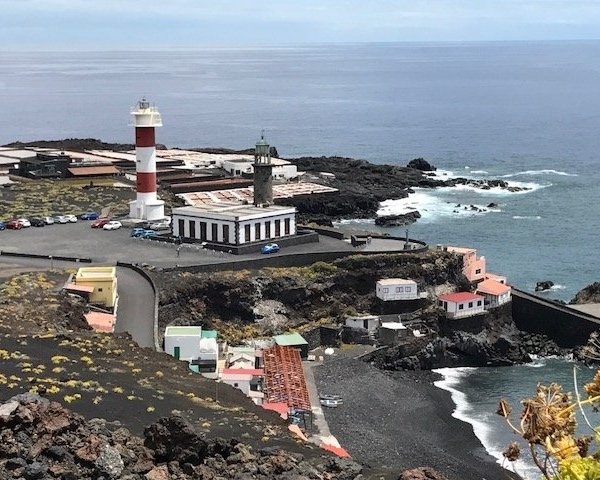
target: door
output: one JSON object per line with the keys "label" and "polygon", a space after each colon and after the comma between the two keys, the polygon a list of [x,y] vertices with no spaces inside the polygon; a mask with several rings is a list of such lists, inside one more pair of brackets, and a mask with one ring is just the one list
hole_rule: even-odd
{"label": "door", "polygon": [[211,232],[212,236],[211,241],[214,242],[218,242],[218,225],[215,223],[214,222],[211,226],[212,231]]}
{"label": "door", "polygon": [[247,224],[244,226],[245,242],[250,242],[251,240],[251,228],[250,224]]}
{"label": "door", "polygon": [[196,222],[193,220],[189,220],[189,234],[190,238],[195,239],[196,237],[196,232],[195,228]]}
{"label": "door", "polygon": [[182,237],[186,236],[185,235],[185,220],[183,219],[179,219],[178,222],[178,235]]}
{"label": "door", "polygon": [[175,346],[174,349],[174,358],[178,360],[180,359],[180,348],[179,346]]}
{"label": "door", "polygon": [[281,236],[281,221],[279,220],[275,220],[275,237],[277,237]]}
{"label": "door", "polygon": [[223,225],[223,242],[226,243],[231,243],[230,240],[230,229],[229,225]]}
{"label": "door", "polygon": [[202,241],[206,241],[207,239],[207,223],[205,222],[200,222],[200,240]]}

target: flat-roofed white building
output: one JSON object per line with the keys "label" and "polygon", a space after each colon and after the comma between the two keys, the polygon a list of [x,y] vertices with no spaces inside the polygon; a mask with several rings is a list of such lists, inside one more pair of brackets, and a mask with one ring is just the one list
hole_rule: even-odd
{"label": "flat-roofed white building", "polygon": [[296,234],[296,224],[295,219],[296,209],[293,207],[277,206],[259,207],[251,205],[218,203],[191,207],[173,208],[173,235],[188,239],[223,244],[240,245],[252,242],[276,240],[279,238],[292,236]]}
{"label": "flat-roofed white building", "polygon": [[345,325],[352,328],[363,328],[371,332],[375,331],[380,325],[380,317],[373,315],[365,315],[363,316],[350,316],[345,319]]}
{"label": "flat-roofed white building", "polygon": [[419,293],[417,283],[409,279],[394,278],[380,279],[376,283],[376,296],[380,299],[384,301],[413,300],[427,297],[427,292]]}
{"label": "flat-roofed white building", "polygon": [[199,358],[200,352],[200,343],[202,331],[202,326],[167,326],[165,330],[164,341],[165,352],[179,360],[190,362]]}

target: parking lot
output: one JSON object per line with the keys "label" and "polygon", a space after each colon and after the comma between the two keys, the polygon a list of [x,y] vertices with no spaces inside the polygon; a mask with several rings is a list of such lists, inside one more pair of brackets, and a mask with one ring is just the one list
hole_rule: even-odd
{"label": "parking lot", "polygon": [[[134,263],[146,263],[158,266],[193,265],[262,257],[260,253],[239,256],[202,249],[200,245],[183,245],[178,256],[176,244],[130,237],[131,230],[127,228],[111,231],[90,228],[91,222],[80,220],[76,223],[56,224],[38,228],[34,227],[24,228],[20,230],[8,230],[0,231],[0,250],[10,252],[90,258],[96,263],[115,263],[119,261]],[[348,243],[321,236],[320,242],[283,248],[280,253],[270,254],[275,255],[308,252],[353,249]]]}

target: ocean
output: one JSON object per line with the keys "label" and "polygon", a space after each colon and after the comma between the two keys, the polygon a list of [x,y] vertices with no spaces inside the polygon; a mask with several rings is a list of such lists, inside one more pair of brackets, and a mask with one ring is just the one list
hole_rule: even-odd
{"label": "ocean", "polygon": [[[600,268],[598,249],[600,190],[599,154],[600,148],[600,42],[516,42],[512,43],[450,43],[311,45],[298,47],[233,48],[145,52],[0,52],[0,144],[21,140],[91,137],[114,142],[133,142],[133,132],[128,125],[129,109],[144,95],[160,108],[165,125],[157,134],[157,140],[172,147],[252,147],[262,130],[283,157],[333,155],[363,158],[378,163],[406,164],[411,158],[424,157],[437,166],[441,177],[499,178],[530,189],[521,193],[467,188],[418,190],[406,200],[384,202],[381,213],[404,212],[415,207],[423,217],[409,228],[410,235],[433,244],[452,244],[474,247],[487,258],[488,270],[507,275],[512,284],[531,291],[539,280],[553,280],[555,287],[543,295],[569,301],[579,289],[598,279]],[[558,360],[530,367],[445,371],[447,380],[464,398],[456,413],[481,422],[475,430],[492,454],[507,435],[485,415],[495,408],[498,394],[517,399],[539,381],[572,370],[569,362]],[[356,226],[378,229],[371,220],[356,219]],[[485,208],[485,213],[463,208],[472,204]],[[404,227],[384,231],[404,235]]]}

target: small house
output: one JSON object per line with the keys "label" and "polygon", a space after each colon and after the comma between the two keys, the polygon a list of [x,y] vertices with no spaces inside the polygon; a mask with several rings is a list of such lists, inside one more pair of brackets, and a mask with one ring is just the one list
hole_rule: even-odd
{"label": "small house", "polygon": [[486,261],[484,256],[478,257],[476,249],[471,248],[447,246],[445,250],[452,253],[455,253],[463,256],[463,273],[471,283],[484,279],[486,274]]}
{"label": "small house", "polygon": [[384,301],[413,300],[426,297],[427,296],[426,292],[419,294],[417,283],[413,280],[397,278],[388,278],[379,280],[376,283],[376,296],[380,299]]}
{"label": "small house", "polygon": [[[88,287],[89,303],[101,305],[112,308],[117,304],[117,282],[116,269],[113,265],[112,267],[83,267],[79,268],[74,279],[74,284],[79,287]],[[94,290],[89,291],[90,288]]]}
{"label": "small house", "polygon": [[219,356],[217,339],[213,337],[205,338],[207,337],[201,337],[199,343],[199,354],[197,359],[192,360],[192,364],[197,365],[199,374],[200,372],[204,377],[217,379],[218,357]]}
{"label": "small house", "polygon": [[381,344],[388,345],[394,345],[398,343],[402,338],[406,338],[409,334],[409,330],[405,325],[400,322],[384,322],[379,329],[379,339]]}
{"label": "small house", "polygon": [[374,332],[380,325],[380,320],[379,316],[369,315],[363,316],[351,316],[347,317],[345,321],[345,325],[352,328],[364,328],[370,332]]}
{"label": "small house", "polygon": [[279,346],[285,346],[294,347],[300,350],[300,354],[301,358],[306,359],[308,355],[308,342],[298,333],[287,333],[289,334],[278,335],[273,337],[275,344]]}
{"label": "small house", "polygon": [[470,292],[459,292],[457,293],[446,294],[438,297],[438,304],[446,313],[446,317],[450,319],[454,319],[467,317],[479,314],[484,312],[484,297]]}
{"label": "small house", "polygon": [[503,305],[511,300],[511,287],[497,281],[489,279],[478,284],[477,287],[476,293],[484,296],[484,304],[486,308],[494,308]]}
{"label": "small house", "polygon": [[262,391],[262,379],[264,376],[264,370],[260,369],[223,369],[221,376],[221,381],[241,390],[245,395],[249,396],[249,391]]}
{"label": "small house", "polygon": [[200,354],[200,343],[202,330],[202,326],[167,326],[165,330],[164,341],[165,352],[179,360],[190,362],[199,358]]}

